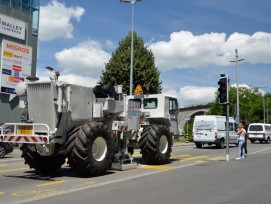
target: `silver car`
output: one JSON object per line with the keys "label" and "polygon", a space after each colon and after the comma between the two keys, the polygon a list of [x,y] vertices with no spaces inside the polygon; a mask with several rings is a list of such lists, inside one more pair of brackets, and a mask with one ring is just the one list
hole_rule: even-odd
{"label": "silver car", "polygon": [[0,158],[2,158],[7,154],[12,152],[14,148],[12,144],[8,143],[6,143],[0,142]]}

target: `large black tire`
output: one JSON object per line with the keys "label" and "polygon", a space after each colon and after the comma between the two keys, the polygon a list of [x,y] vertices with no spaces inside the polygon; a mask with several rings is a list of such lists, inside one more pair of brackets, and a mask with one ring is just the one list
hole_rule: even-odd
{"label": "large black tire", "polygon": [[73,142],[69,144],[70,153],[68,155],[68,160],[69,164],[73,170],[77,173],[82,176],[96,176],[103,175],[111,167],[112,161],[112,140],[107,130],[103,124],[92,121],[84,124],[74,130],[70,136],[74,137]]}
{"label": "large black tire", "polygon": [[22,152],[22,153],[21,157],[24,158],[25,162],[25,164],[28,164],[30,168],[36,169],[35,170],[39,173],[44,174],[50,174],[61,167],[65,162],[65,156],[63,155],[42,156],[41,155],[37,153],[36,147],[35,145],[27,144],[23,144],[20,148]]}
{"label": "large black tire", "polygon": [[141,152],[143,160],[149,164],[161,165],[169,161],[170,156],[172,149],[173,142],[172,137],[169,132],[169,130],[166,126],[162,125],[157,125],[153,124],[145,128],[142,133],[141,138],[139,142],[139,147],[141,150]]}

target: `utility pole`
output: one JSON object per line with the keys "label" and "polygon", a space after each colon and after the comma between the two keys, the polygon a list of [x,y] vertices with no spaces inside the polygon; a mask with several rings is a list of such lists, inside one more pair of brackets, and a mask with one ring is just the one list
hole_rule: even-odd
{"label": "utility pole", "polygon": [[238,77],[238,62],[245,60],[243,59],[238,59],[238,51],[239,50],[235,49],[236,59],[232,61],[229,62],[235,62],[236,64],[236,93],[237,91],[236,96],[237,94],[236,98],[237,97],[236,101],[237,99],[237,105],[236,109],[237,109],[236,117],[236,121],[237,125],[240,121],[240,117],[239,104],[239,92]]}

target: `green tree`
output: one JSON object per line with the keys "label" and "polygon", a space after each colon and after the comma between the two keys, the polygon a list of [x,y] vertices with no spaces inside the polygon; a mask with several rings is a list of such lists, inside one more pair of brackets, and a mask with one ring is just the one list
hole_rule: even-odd
{"label": "green tree", "polygon": [[[239,106],[240,120],[244,123],[259,122],[263,122],[263,93],[257,88],[256,88],[239,87]],[[229,97],[230,103],[229,108],[230,112],[230,116],[233,117],[236,115],[236,106],[237,102],[236,93],[236,87],[230,87],[229,92]],[[216,100],[212,103],[209,104],[211,108],[208,114],[213,115],[226,115],[226,111],[223,106],[218,103],[218,97],[216,97]],[[265,99],[270,98],[271,100],[271,96],[268,92],[264,97],[267,98]]]}
{"label": "green tree", "polygon": [[[160,73],[157,67],[155,67],[155,62],[153,53],[144,46],[143,38],[137,36],[136,32],[134,32],[134,46],[133,69],[133,86],[132,91],[137,85],[141,85],[144,93],[154,94],[161,93],[162,89],[162,81],[159,81]],[[115,52],[112,53],[112,57],[109,61],[105,66],[105,70],[102,71],[102,75],[99,83],[104,84],[119,85],[123,85],[123,93],[129,94],[130,78],[131,42],[131,31],[127,37],[120,42],[118,47]]]}

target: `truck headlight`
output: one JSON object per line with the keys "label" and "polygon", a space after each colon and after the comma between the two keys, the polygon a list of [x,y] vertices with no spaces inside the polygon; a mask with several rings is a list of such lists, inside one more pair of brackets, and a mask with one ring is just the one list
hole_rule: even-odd
{"label": "truck headlight", "polygon": [[19,82],[18,82],[15,88],[16,94],[20,96],[23,95],[27,94],[26,93],[27,87],[26,82],[22,81],[21,81]]}
{"label": "truck headlight", "polygon": [[21,119],[22,121],[26,121],[27,119],[27,113],[23,113],[22,115],[21,113]]}

